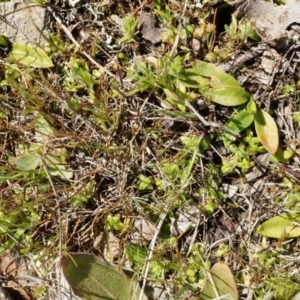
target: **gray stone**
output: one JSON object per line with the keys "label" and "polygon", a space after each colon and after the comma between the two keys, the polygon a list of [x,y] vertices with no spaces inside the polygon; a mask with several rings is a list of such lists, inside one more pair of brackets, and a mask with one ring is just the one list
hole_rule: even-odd
{"label": "gray stone", "polygon": [[19,41],[28,42],[37,44],[42,46],[45,42],[45,39],[42,34],[42,33],[47,36],[47,32],[44,28],[45,24],[46,9],[42,7],[35,4],[24,3],[18,2],[2,2],[0,5],[0,34],[4,35],[12,42]]}

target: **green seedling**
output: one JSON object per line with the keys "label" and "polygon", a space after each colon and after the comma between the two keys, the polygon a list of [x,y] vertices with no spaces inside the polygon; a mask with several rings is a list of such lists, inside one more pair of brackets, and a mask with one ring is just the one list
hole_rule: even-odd
{"label": "green seedling", "polygon": [[244,135],[243,140],[246,144],[246,148],[250,151],[251,154],[258,154],[263,153],[265,152],[265,148],[262,146],[260,141],[258,137],[255,137],[253,131],[249,129],[246,129],[245,136]]}
{"label": "green seedling", "polygon": [[121,215],[119,214],[114,215],[110,214],[109,213],[106,219],[106,230],[109,231],[115,230],[116,231],[122,231],[126,228],[126,224],[121,221]]}
{"label": "green seedling", "polygon": [[159,0],[155,5],[156,6],[154,12],[155,10],[155,13],[158,17],[159,21],[167,25],[173,24],[172,23],[175,17],[171,10],[170,10],[169,6],[165,4],[162,10],[162,3],[166,3]]}
{"label": "green seedling", "polygon": [[[81,206],[85,207],[87,204],[92,198],[94,193],[95,183],[93,182],[88,182],[84,188],[80,190],[80,191],[70,198],[70,203],[72,203],[73,207],[77,207]],[[76,189],[75,185],[74,187],[73,185],[74,190]]]}
{"label": "green seedling", "polygon": [[298,299],[294,297],[298,294],[300,289],[300,285],[296,278],[289,278],[289,276],[285,275],[285,271],[284,269],[282,273],[272,277],[266,281],[266,285],[270,288],[268,289],[275,291],[276,299],[275,297],[276,300],[283,299]]}
{"label": "green seedling", "polygon": [[300,123],[300,112],[296,112],[292,115],[292,119],[294,123]]}
{"label": "green seedling", "polygon": [[293,152],[289,149],[281,150],[283,149],[279,148],[278,149],[275,154],[271,156],[271,160],[276,163],[280,163],[279,162],[284,164],[288,164],[290,159],[292,158],[293,154]]}
{"label": "green seedling", "polygon": [[[139,246],[135,245],[131,245],[125,247],[126,254],[130,262],[133,269],[137,271],[141,271],[143,267],[146,262],[147,258],[147,250]],[[156,278],[163,277],[164,271],[164,266],[167,262],[163,260],[154,260],[150,262],[149,269],[149,274],[155,277]]]}
{"label": "green seedling", "polygon": [[128,79],[136,81],[136,86],[128,93],[132,95],[138,92],[147,90],[162,91],[166,94],[166,99],[162,99],[162,105],[170,107],[177,107],[182,111],[186,110],[183,101],[191,101],[195,99],[196,95],[187,91],[181,79],[180,73],[183,67],[184,62],[189,59],[189,54],[182,56],[177,56],[171,59],[168,52],[163,58],[157,58],[150,56],[146,57],[146,61],[139,59],[136,60],[136,68],[131,68],[128,72]]}
{"label": "green seedling", "polygon": [[229,150],[231,151],[233,155],[229,158],[224,158],[222,162],[221,172],[224,174],[228,174],[233,173],[235,168],[239,168],[240,169],[242,173],[247,173],[254,166],[254,162],[251,159],[247,151],[244,148],[246,147],[242,144],[240,144],[238,148],[235,144],[230,144],[229,146]]}
{"label": "green seedling", "polygon": [[51,54],[51,58],[52,57],[56,58],[61,56],[61,55],[69,49],[66,48],[68,48],[62,39],[58,36],[53,33],[50,33],[49,36],[49,42],[45,44],[45,46],[44,48],[46,52]]}
{"label": "green seedling", "polygon": [[179,188],[183,188],[187,183],[192,174],[192,170],[195,165],[198,161],[198,156],[200,149],[201,139],[198,137],[194,137],[182,136],[180,140],[185,147],[174,157],[170,160],[163,160],[161,163],[161,170],[170,183],[179,182]]}
{"label": "green seedling", "polygon": [[69,91],[74,92],[84,89],[87,89],[89,93],[89,99],[91,103],[94,103],[95,99],[94,85],[99,84],[98,75],[91,74],[91,73],[87,64],[83,59],[79,59],[71,58],[68,65],[64,67],[65,78],[64,79],[63,84]]}
{"label": "green seedling", "polygon": [[292,181],[288,178],[283,178],[282,185],[282,186],[291,190],[293,189],[294,185]]}
{"label": "green seedling", "polygon": [[129,43],[133,41],[137,24],[138,24],[138,19],[132,16],[125,18],[124,23],[122,28],[124,33],[124,37],[120,39],[119,40],[120,43]]}
{"label": "green seedling", "polygon": [[238,25],[238,22],[234,15],[232,15],[232,21],[230,25],[225,25],[225,29],[230,39],[234,42],[239,43],[237,44],[242,44],[246,43],[248,38],[250,38],[258,42],[259,38],[259,37],[254,30],[252,25],[250,21],[245,20],[247,21],[240,22]]}
{"label": "green seedling", "polygon": [[228,58],[229,54],[229,53],[228,49],[224,48],[221,48],[221,49],[217,46],[215,46],[212,52],[211,50],[205,57],[209,62],[216,63],[220,63],[224,61]]}
{"label": "green seedling", "polygon": [[205,277],[206,271],[210,266],[210,263],[203,260],[203,256],[205,251],[203,245],[197,243],[197,244],[193,245],[193,247],[190,254],[187,258],[187,261],[185,266],[183,267],[183,271],[187,277],[188,280],[191,284],[196,283],[203,281]]}
{"label": "green seedling", "polygon": [[215,255],[217,256],[215,257],[227,257],[230,252],[230,246],[222,243],[223,244],[220,244],[217,251]]}
{"label": "green seedling", "polygon": [[286,177],[284,178],[283,179],[282,186],[285,187],[286,187],[285,200],[286,198],[285,205],[286,209],[294,211],[300,211],[300,188],[298,184],[293,180]]}
{"label": "green seedling", "polygon": [[152,190],[153,188],[152,178],[150,177],[145,176],[141,174],[139,177],[139,182],[136,187],[140,190],[142,191],[145,190]]}
{"label": "green seedling", "polygon": [[287,84],[283,86],[283,92],[287,95],[291,94],[295,94],[295,93],[297,89],[296,85],[294,84]]}
{"label": "green seedling", "polygon": [[[99,246],[84,237],[104,234],[121,238],[119,255],[127,258],[138,280],[142,278],[151,285],[161,285],[165,291],[170,291],[169,298],[180,299],[208,299],[236,298],[235,287],[231,272],[226,265],[210,268],[216,257],[226,260],[231,267],[233,260],[238,262],[234,269],[237,280],[243,272],[249,275],[247,283],[240,281],[239,291],[249,288],[257,299],[264,299],[269,291],[274,291],[278,299],[282,299],[292,291],[294,276],[292,262],[279,259],[295,247],[295,237],[281,246],[273,243],[261,245],[268,251],[258,250],[262,256],[253,256],[248,246],[259,243],[254,228],[248,232],[243,248],[227,239],[213,249],[211,243],[200,245],[198,232],[215,225],[211,218],[220,208],[236,210],[235,218],[254,223],[252,218],[259,215],[265,202],[273,216],[279,214],[270,203],[281,204],[287,209],[297,212],[299,208],[298,182],[281,166],[269,165],[267,178],[278,183],[270,188],[266,199],[259,193],[251,219],[246,218],[252,207],[239,200],[232,203],[223,192],[223,182],[241,185],[242,176],[223,176],[232,172],[247,173],[253,165],[255,156],[267,150],[273,154],[277,144],[276,137],[271,139],[268,132],[279,133],[270,115],[278,102],[272,102],[268,115],[233,77],[209,63],[194,59],[205,59],[220,63],[250,39],[253,29],[246,20],[233,20],[231,28],[216,41],[215,24],[209,24],[206,15],[217,0],[201,1],[195,5],[171,2],[169,8],[163,0],[155,0],[152,7],[145,7],[148,13],[156,16],[163,30],[162,43],[152,45],[145,40],[140,45],[137,36],[137,18],[123,16],[129,7],[119,3],[115,13],[124,20],[121,50],[115,45],[115,28],[108,26],[112,8],[108,1],[99,6],[91,1],[80,7],[82,13],[91,17],[69,29],[74,36],[85,40],[79,47],[69,42],[62,26],[56,26],[43,53],[34,46],[27,46],[10,56],[9,60],[3,55],[2,62],[0,123],[2,128],[0,177],[1,189],[0,214],[0,252],[10,249],[29,258],[31,268],[27,274],[47,279],[52,272],[53,261],[64,252],[64,247],[72,247],[99,252]],[[116,268],[92,256],[65,254],[60,262],[64,273],[74,292],[84,299],[137,299],[140,292],[132,293],[136,285],[123,274],[120,267]],[[156,227],[153,242],[146,238],[134,244],[127,215],[130,219],[151,218]],[[216,106],[216,114],[207,115],[207,110],[197,110],[201,116],[220,125],[215,128],[201,124],[187,103],[197,109],[204,97],[209,107]],[[227,111],[231,112],[226,127],[236,134],[224,133],[225,115],[220,121],[218,105],[231,106]],[[192,225],[185,233],[173,231],[171,226],[179,225],[183,214]],[[280,162],[294,163],[295,156],[283,147]],[[280,238],[289,238],[290,226],[299,227],[296,221],[284,227]],[[101,205],[105,213],[103,226],[98,214],[90,214]],[[276,92],[290,94],[297,88],[290,84]],[[114,240],[102,238],[100,247],[110,249]],[[191,204],[199,209],[200,217],[189,215]],[[100,16],[105,35],[95,32]],[[223,137],[227,155],[216,146]],[[36,298],[42,298],[47,293],[42,286],[40,291],[36,290]],[[219,286],[220,281],[231,287],[230,292]],[[190,45],[197,46],[194,39],[198,39],[201,47],[199,52]],[[112,73],[105,77],[98,64]],[[191,244],[185,242],[188,236],[197,237]],[[50,60],[55,67],[46,67],[45,61]],[[143,225],[140,233],[144,236],[148,228]],[[96,60],[87,62],[87,52]],[[143,271],[149,261],[149,276]],[[28,52],[33,61],[26,61]],[[112,211],[112,197],[116,200]],[[295,113],[294,122],[300,119]],[[221,158],[216,159],[216,149]],[[87,34],[78,37],[78,32]],[[0,41],[7,48],[6,41]]]}
{"label": "green seedling", "polygon": [[172,45],[175,43],[176,34],[175,33],[175,28],[168,28],[163,31],[165,32],[162,32],[161,36],[161,40],[164,44],[165,43]]}
{"label": "green seedling", "polygon": [[220,188],[221,180],[221,178],[219,174],[219,170],[212,164],[207,164],[204,174],[198,189],[197,190],[195,195],[196,195],[200,198],[204,198],[206,199],[205,204],[203,208],[207,215],[212,215],[218,208],[221,202],[224,198],[224,195]]}
{"label": "green seedling", "polygon": [[[160,10],[164,8],[164,7],[163,4],[164,6],[164,1],[162,0],[154,0],[154,5],[155,9]],[[167,6],[166,9],[167,11]]]}

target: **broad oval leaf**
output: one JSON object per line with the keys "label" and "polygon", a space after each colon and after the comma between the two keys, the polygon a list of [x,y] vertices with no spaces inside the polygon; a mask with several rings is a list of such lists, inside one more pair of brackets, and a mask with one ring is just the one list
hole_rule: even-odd
{"label": "broad oval leaf", "polygon": [[16,61],[25,65],[30,66],[42,68],[48,68],[53,67],[53,64],[51,60],[47,55],[45,51],[37,46],[24,42],[16,42],[12,44],[12,49],[10,53],[11,57],[13,57]]}
{"label": "broad oval leaf", "polygon": [[36,156],[38,155],[31,154],[27,154],[17,158],[15,161],[16,165],[20,170],[25,171],[34,170],[37,168],[41,161],[40,157]]}
{"label": "broad oval leaf", "polygon": [[274,217],[268,220],[259,226],[256,232],[261,235],[265,236],[266,237],[282,239],[291,238],[300,236],[300,214],[285,214],[283,215]]}
{"label": "broad oval leaf", "polygon": [[[207,98],[216,103],[226,106],[236,106],[245,103],[249,100],[250,96],[241,86],[238,81],[228,74],[223,70],[213,64],[204,62],[199,62],[192,67],[186,74],[191,73],[197,74],[201,77],[199,80],[198,88],[202,95]],[[197,79],[194,75],[193,80]]]}
{"label": "broad oval leaf", "polygon": [[126,300],[131,299],[135,290],[139,294],[141,289],[136,289],[136,284],[123,273],[114,266],[106,261],[102,260],[98,257],[91,254],[73,253],[61,258],[61,264],[63,273],[76,295],[81,297],[84,299],[94,300],[103,299],[111,299]]}
{"label": "broad oval leaf", "polygon": [[209,272],[210,272],[211,276],[208,276],[200,296],[200,300],[222,299],[218,297],[227,295],[228,297],[230,294],[232,300],[238,300],[238,293],[235,280],[232,273],[228,266],[224,263],[216,263]]}
{"label": "broad oval leaf", "polygon": [[269,153],[274,154],[275,154],[278,148],[279,144],[278,128],[273,118],[265,111],[257,107],[257,111],[254,118],[254,122],[257,135],[262,144]]}

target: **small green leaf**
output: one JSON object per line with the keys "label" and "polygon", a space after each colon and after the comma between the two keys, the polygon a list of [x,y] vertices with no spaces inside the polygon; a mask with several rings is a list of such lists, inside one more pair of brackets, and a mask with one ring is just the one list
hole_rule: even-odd
{"label": "small green leaf", "polygon": [[44,50],[36,46],[29,43],[23,42],[16,42],[12,44],[12,49],[10,53],[11,57],[18,62],[28,66],[30,66],[42,68],[49,68],[54,66],[51,60],[47,55]]}
{"label": "small green leaf", "polygon": [[[92,254],[73,253],[68,256],[62,257],[61,264],[64,275],[72,288],[75,294],[85,299],[93,300],[100,299],[112,299],[125,300],[132,299],[133,294],[136,287],[136,284],[117,268],[109,263]],[[137,296],[141,290],[136,289]]]}
{"label": "small green leaf", "polygon": [[17,158],[15,161],[16,165],[20,170],[24,171],[35,170],[39,165],[41,161],[39,157],[36,155],[31,154],[27,154]]}
{"label": "small green leaf", "polygon": [[200,141],[199,137],[181,136],[183,137],[180,137],[181,142],[185,145],[186,149],[191,150],[189,149],[194,150],[196,146],[197,149],[198,148],[200,143]]}
{"label": "small green leaf", "polygon": [[254,119],[255,127],[257,135],[262,144],[269,153],[274,154],[275,154],[278,148],[279,144],[279,139],[277,126],[273,118],[265,111],[259,108],[258,108]]}
{"label": "small green leaf", "polygon": [[9,40],[9,39],[2,35],[0,35],[0,46],[5,47],[11,46],[9,45],[11,44]]}
{"label": "small green leaf", "polygon": [[129,245],[125,247],[126,256],[127,255],[132,265],[133,269],[137,270],[142,267],[142,266],[145,262],[147,257],[147,251],[141,247],[136,245]]}
{"label": "small green leaf", "polygon": [[300,236],[300,214],[285,214],[283,215],[274,217],[268,220],[259,226],[257,230],[257,233],[264,236],[272,238],[284,239],[296,237]]}
{"label": "small green leaf", "polygon": [[209,272],[211,276],[208,276],[200,296],[200,300],[222,299],[218,297],[227,295],[227,297],[230,296],[232,297],[227,299],[238,300],[238,293],[236,285],[235,280],[228,266],[224,263],[216,263]]}
{"label": "small green leaf", "polygon": [[249,102],[247,104],[247,112],[250,114],[255,114],[257,111],[257,106],[252,96],[251,95]]}
{"label": "small green leaf", "polygon": [[[238,133],[249,127],[252,123],[254,119],[254,115],[249,113],[246,111],[242,111],[240,112],[239,112],[230,119],[227,125],[227,128],[234,132]],[[223,135],[223,139],[225,147],[228,147],[230,143],[236,139],[232,134],[225,132]]]}
{"label": "small green leaf", "polygon": [[198,81],[198,88],[202,95],[212,101],[225,106],[235,106],[240,105],[247,102],[250,96],[231,75],[227,74],[225,71],[218,67],[213,64],[204,62],[199,62],[193,66],[193,68],[185,70],[183,74],[187,77],[184,81],[186,86],[193,87],[195,81]]}
{"label": "small green leaf", "polygon": [[229,121],[227,125],[227,128],[231,129],[233,131],[238,133],[249,127],[252,123],[254,119],[254,115],[249,113],[246,111],[241,111],[232,117]]}

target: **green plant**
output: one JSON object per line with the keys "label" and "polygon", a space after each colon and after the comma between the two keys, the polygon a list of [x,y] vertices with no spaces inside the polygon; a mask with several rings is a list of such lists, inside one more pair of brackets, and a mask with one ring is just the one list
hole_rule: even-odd
{"label": "green plant", "polygon": [[99,83],[99,77],[97,73],[91,74],[88,66],[85,60],[81,59],[76,59],[72,57],[69,62],[67,66],[64,67],[65,78],[64,79],[63,84],[67,89],[69,91],[75,92],[86,88],[89,93],[89,99],[91,103],[95,102],[94,86]]}
{"label": "green plant", "polygon": [[110,214],[109,213],[106,219],[106,230],[109,231],[114,230],[118,231],[122,231],[126,228],[126,224],[124,224],[121,220],[121,215],[119,214],[114,215]]}
{"label": "green plant", "polygon": [[51,60],[47,55],[44,50],[40,48],[29,43],[19,42],[15,42],[13,43],[12,44],[12,48],[10,52],[10,56],[12,60],[25,65],[34,67],[45,68],[49,68],[54,66]]}
{"label": "green plant", "polygon": [[[234,106],[243,105],[244,108],[237,114],[233,116],[227,126],[231,130],[238,133],[247,128],[254,122],[256,132],[260,141],[267,151],[273,154],[277,151],[279,142],[278,131],[276,124],[270,115],[265,111],[257,107],[253,99],[239,84],[234,78],[217,67],[211,64],[203,62],[197,62],[190,68],[183,69],[183,64],[188,58],[188,56],[177,56],[171,63],[170,58],[167,54],[165,57],[157,59],[152,57],[146,59],[151,62],[148,64],[140,60],[137,61],[137,73],[132,69],[128,78],[133,79],[137,81],[137,86],[131,91],[131,95],[148,89],[156,91],[163,90],[166,96],[166,100],[165,105],[170,105],[178,108],[182,111],[186,110],[185,101],[189,102],[197,97],[195,91],[188,91],[188,88],[197,89],[206,98],[218,104],[226,106]],[[230,136],[229,139],[235,139]],[[155,71],[153,74],[153,67]]]}
{"label": "green plant", "polygon": [[[147,258],[147,250],[139,246],[135,245],[131,245],[125,247],[126,254],[130,262],[133,269],[137,271],[140,271],[145,263]],[[156,277],[154,278],[159,278],[164,276],[165,269],[167,262],[167,261],[163,259],[161,260],[154,260],[150,262],[149,271],[149,275]]]}
{"label": "green plant", "polygon": [[245,20],[247,21],[239,22],[239,23],[234,15],[231,16],[232,21],[230,25],[225,25],[225,29],[229,37],[232,41],[233,42],[239,44],[239,46],[247,42],[247,39],[250,38],[257,41],[260,39],[254,30],[252,25],[250,21]]}
{"label": "green plant", "polygon": [[152,190],[153,188],[152,179],[151,177],[147,177],[141,174],[139,177],[139,183],[137,184],[137,188],[140,190]]}
{"label": "green plant", "polygon": [[124,43],[124,42],[127,43],[132,42],[134,39],[135,32],[138,22],[137,18],[136,18],[132,16],[125,18],[124,23],[122,28],[124,32],[124,37],[119,40],[119,42]]}
{"label": "green plant", "polygon": [[240,168],[242,173],[247,173],[254,165],[254,164],[246,150],[247,149],[243,149],[243,145],[239,145],[239,147],[238,147],[234,145],[230,145],[229,148],[233,155],[230,159],[226,158],[227,159],[223,159],[223,165],[220,171],[224,174],[232,173],[235,168]]}
{"label": "green plant", "polygon": [[[259,64],[259,58],[254,58],[231,76],[210,62],[221,62],[245,52],[257,38],[252,25],[245,19],[233,18],[225,33],[216,36],[219,7],[216,0],[206,0],[195,3],[155,0],[152,6],[146,4],[141,8],[155,18],[161,31],[161,43],[153,44],[137,33],[139,7],[127,1],[116,3],[91,1],[78,6],[77,0],[68,4],[76,9],[76,20],[54,20],[48,43],[43,49],[30,44],[13,44],[0,35],[1,64],[0,97],[0,227],[1,253],[19,253],[29,260],[27,283],[18,282],[30,293],[29,298],[42,298],[48,291],[48,279],[51,278],[51,289],[61,284],[52,279],[56,259],[64,254],[60,264],[75,293],[84,298],[137,298],[141,291],[133,292],[137,284],[121,271],[121,263],[131,267],[136,280],[166,294],[161,298],[188,299],[239,298],[250,290],[256,299],[264,299],[271,293],[275,299],[291,298],[299,288],[295,253],[297,249],[299,200],[298,144],[296,135],[299,129],[298,83],[282,82],[284,73],[274,74],[267,91],[277,87],[270,95],[270,106],[261,98],[256,102],[247,91],[253,91],[258,85],[248,78],[251,67]],[[259,178],[251,179],[251,190],[244,181],[256,173],[262,152],[272,153]],[[108,259],[118,260],[119,269],[96,257],[71,251],[99,252]],[[280,129],[282,133],[280,147],[275,119],[281,120]],[[233,76],[245,77],[246,91]],[[290,211],[294,218],[282,221],[283,211]],[[38,278],[40,284],[32,290],[31,278]],[[58,2],[55,18],[64,15]],[[286,114],[286,105],[291,111],[291,123]],[[261,224],[267,218],[265,207],[273,218]],[[124,23],[120,27],[113,25],[116,20]],[[225,260],[227,264],[213,264],[218,260]],[[37,4],[45,1],[33,0]]]}
{"label": "green plant", "polygon": [[[74,254],[69,254],[61,258],[61,264],[64,275],[71,286],[75,294],[86,299],[94,300],[104,298],[127,300],[133,297],[138,298],[141,292],[137,283],[130,279],[121,271],[113,265],[91,254],[73,253]],[[145,299],[144,295],[141,299]]]}
{"label": "green plant", "polygon": [[264,236],[276,238],[284,240],[292,237],[296,237],[300,235],[300,215],[298,214],[285,214],[283,215],[274,217],[268,220],[262,224],[258,227],[257,232],[258,233]]}

